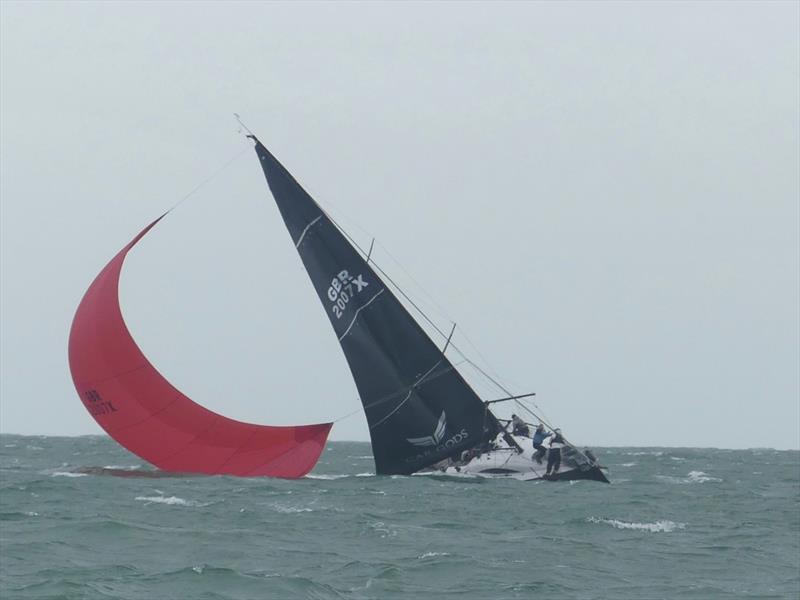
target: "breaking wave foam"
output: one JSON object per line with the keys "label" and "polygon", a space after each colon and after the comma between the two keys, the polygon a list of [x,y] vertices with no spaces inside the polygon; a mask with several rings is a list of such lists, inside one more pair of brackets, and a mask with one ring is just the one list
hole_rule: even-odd
{"label": "breaking wave foam", "polygon": [[348,478],[353,477],[373,477],[377,474],[369,472],[364,473],[350,474],[308,474],[304,477],[309,479],[328,480],[332,480]]}
{"label": "breaking wave foam", "polygon": [[631,452],[623,452],[622,454],[629,456],[654,456],[658,457],[663,456],[664,452],[662,451],[633,451]]}
{"label": "breaking wave foam", "polygon": [[605,519],[592,516],[587,518],[587,522],[592,523],[606,524],[618,529],[625,529],[646,531],[655,533],[666,532],[671,532],[677,529],[685,529],[685,523],[678,523],[668,520],[661,520],[651,523],[627,522],[615,519]]}
{"label": "breaking wave foam", "polygon": [[208,506],[208,504],[184,499],[174,496],[167,497],[163,496],[137,496],[134,500],[150,503],[183,506],[194,506],[199,507]]}
{"label": "breaking wave foam", "polygon": [[428,558],[440,556],[450,556],[450,553],[444,552],[426,552],[419,556],[418,555],[418,559],[421,560]]}
{"label": "breaking wave foam", "polygon": [[690,471],[686,477],[676,477],[672,476],[656,475],[657,478],[671,483],[682,484],[687,484],[711,482],[722,482],[722,479],[710,476],[702,471]]}
{"label": "breaking wave foam", "polygon": [[280,513],[289,514],[309,512],[313,512],[313,509],[306,507],[285,506],[285,505],[276,504],[272,506],[276,511]]}

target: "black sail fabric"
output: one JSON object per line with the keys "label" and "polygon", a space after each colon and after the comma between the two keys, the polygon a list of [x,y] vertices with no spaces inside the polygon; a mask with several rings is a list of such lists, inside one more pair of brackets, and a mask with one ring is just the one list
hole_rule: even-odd
{"label": "black sail fabric", "polygon": [[254,137],[256,150],[269,186],[290,234],[343,349],[361,398],[369,425],[376,470],[380,474],[408,474],[424,468],[484,441],[496,434],[496,421],[476,394],[378,276],[316,203],[267,149]]}

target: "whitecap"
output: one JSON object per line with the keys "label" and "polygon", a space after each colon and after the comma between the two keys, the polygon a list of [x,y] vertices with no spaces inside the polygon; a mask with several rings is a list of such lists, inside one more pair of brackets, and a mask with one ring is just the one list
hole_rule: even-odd
{"label": "whitecap", "polygon": [[200,503],[195,501],[187,500],[174,496],[164,497],[166,496],[137,496],[134,500],[145,502],[149,504],[152,503],[182,506],[197,506],[199,507],[206,506],[209,504]]}
{"label": "whitecap", "polygon": [[686,525],[683,523],[678,523],[668,520],[660,520],[655,522],[649,523],[628,522],[615,519],[607,519],[590,516],[586,522],[610,525],[615,528],[646,531],[656,533],[667,532],[672,532],[678,529],[684,529]]}
{"label": "whitecap", "polygon": [[17,444],[5,444],[4,447],[7,448],[13,448],[17,447]]}
{"label": "whitecap", "polygon": [[688,475],[688,479],[692,482],[702,483],[705,482],[721,482],[722,479],[710,476],[702,471],[691,471]]}
{"label": "whitecap", "polygon": [[668,457],[672,460],[677,461],[685,461],[686,459],[682,457],[669,456],[671,457]]}
{"label": "whitecap", "polygon": [[328,480],[333,480],[345,478],[349,477],[351,475],[339,475],[317,474],[309,474],[304,477],[309,479]]}
{"label": "whitecap", "polygon": [[370,528],[380,535],[381,538],[391,537],[395,537],[397,535],[397,531],[389,527],[382,521],[378,521],[373,523],[369,523],[368,526]]}
{"label": "whitecap", "polygon": [[646,455],[659,457],[663,455],[663,451],[636,451],[634,452],[624,452],[623,455],[634,456],[644,456]]}
{"label": "whitecap", "polygon": [[417,557],[420,561],[421,560],[432,557],[441,556],[450,556],[450,553],[444,552],[426,552],[421,555]]}
{"label": "whitecap", "polygon": [[288,514],[300,513],[309,512],[313,512],[313,509],[306,507],[285,506],[276,504],[273,506],[277,512]]}
{"label": "whitecap", "polygon": [[675,484],[689,484],[711,482],[721,482],[722,479],[710,476],[708,474],[701,471],[690,471],[687,477],[676,477],[672,476],[656,475],[656,478]]}
{"label": "whitecap", "polygon": [[623,463],[616,466],[625,467],[632,467],[637,465],[639,463],[634,462],[631,462],[627,463]]}
{"label": "whitecap", "polygon": [[79,477],[85,477],[89,475],[83,473],[65,472],[58,471],[51,474],[51,477],[70,477],[74,478]]}

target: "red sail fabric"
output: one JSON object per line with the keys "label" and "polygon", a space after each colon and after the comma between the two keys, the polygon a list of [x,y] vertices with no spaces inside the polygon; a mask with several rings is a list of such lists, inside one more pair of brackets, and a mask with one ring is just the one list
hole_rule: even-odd
{"label": "red sail fabric", "polygon": [[302,477],[314,467],[325,445],[332,423],[284,427],[249,424],[224,417],[198,405],[171,385],[144,356],[126,327],[119,304],[118,287],[122,265],[129,251],[164,215],[142,231],[109,262],[90,286],[77,309],[71,328],[69,343],[69,363],[74,384],[84,405],[102,428],[121,445],[145,460],[166,471],[245,476]]}

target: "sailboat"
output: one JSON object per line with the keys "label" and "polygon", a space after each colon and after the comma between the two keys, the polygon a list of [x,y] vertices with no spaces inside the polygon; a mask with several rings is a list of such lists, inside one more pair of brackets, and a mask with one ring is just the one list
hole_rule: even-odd
{"label": "sailboat", "polygon": [[[391,281],[366,253],[360,252],[345,233],[251,131],[247,130],[270,189],[293,242],[337,336],[355,381],[370,432],[377,475],[407,475],[425,472],[448,475],[563,480],[607,480],[593,453],[565,443],[560,469],[549,474],[536,458],[531,439],[512,430],[490,410],[495,400],[484,402],[446,356],[450,338],[442,349],[435,344],[378,273]],[[205,409],[179,392],[147,361],[125,326],[119,306],[118,285],[125,254],[160,220],[162,215],[125,246],[97,277],[78,307],[70,335],[69,356],[74,383],[86,408],[111,437],[131,451],[164,470],[252,476],[302,477],[313,467],[321,453],[332,423],[287,427],[275,427],[238,422]]]}

